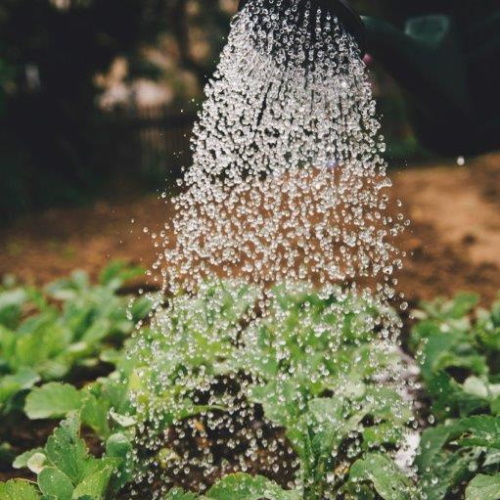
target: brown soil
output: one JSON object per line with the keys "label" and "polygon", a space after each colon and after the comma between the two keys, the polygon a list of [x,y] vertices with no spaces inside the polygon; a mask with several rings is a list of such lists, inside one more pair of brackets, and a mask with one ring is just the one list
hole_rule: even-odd
{"label": "brown soil", "polygon": [[[419,166],[393,171],[394,195],[403,201],[412,223],[402,243],[409,254],[404,271],[400,277],[399,288],[412,303],[420,299],[428,299],[440,295],[451,295],[462,290],[479,292],[486,302],[493,300],[500,289],[500,218],[498,214],[500,206],[500,154],[481,157],[460,167],[455,164]],[[160,230],[171,215],[171,209],[154,195],[127,202],[98,202],[93,207],[68,210],[53,210],[21,220],[0,231],[0,275],[13,274],[26,283],[42,284],[65,275],[77,268],[87,269],[93,277],[109,260],[122,259],[149,267],[154,260],[156,251],[152,243],[151,234]]]}

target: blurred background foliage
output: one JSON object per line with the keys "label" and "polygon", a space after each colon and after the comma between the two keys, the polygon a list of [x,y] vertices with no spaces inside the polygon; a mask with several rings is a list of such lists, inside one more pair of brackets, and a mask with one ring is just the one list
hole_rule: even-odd
{"label": "blurred background foliage", "polygon": [[[143,117],[165,123],[165,114],[193,113],[201,101],[203,86],[212,73],[229,29],[230,16],[236,11],[237,0],[1,0],[0,12],[0,223],[21,213],[51,206],[82,203],[103,192],[117,191],[120,178],[125,185],[137,185],[154,171],[165,179],[164,150],[159,148],[156,155],[148,155],[148,162],[157,162],[156,168],[138,168],[135,154],[128,146],[134,142],[132,118]],[[373,67],[374,88],[379,101],[390,153],[395,158],[422,156],[426,154],[417,144],[406,119],[404,106],[397,86],[375,63]],[[396,0],[354,1],[360,12],[384,16],[400,25],[408,15],[435,9],[462,9],[465,16],[470,2],[454,0],[420,0],[416,2]],[[158,133],[150,142],[158,141],[162,134]]]}

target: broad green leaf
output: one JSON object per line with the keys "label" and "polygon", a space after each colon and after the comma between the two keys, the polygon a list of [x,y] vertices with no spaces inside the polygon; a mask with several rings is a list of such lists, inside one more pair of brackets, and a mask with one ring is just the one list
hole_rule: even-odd
{"label": "broad green leaf", "polygon": [[454,454],[445,453],[441,454],[434,462],[432,466],[429,470],[424,471],[424,475],[421,478],[420,483],[422,490],[426,495],[428,500],[443,500],[451,488],[470,478],[471,470],[477,465],[481,452],[468,454],[463,455],[460,450]]}
{"label": "broad green leaf", "polygon": [[111,364],[116,365],[121,361],[122,361],[124,355],[122,351],[115,349],[105,349],[99,354],[99,358],[102,362]]}
{"label": "broad green leaf", "polygon": [[68,476],[74,484],[78,484],[86,474],[89,458],[85,443],[79,436],[80,421],[77,415],[73,414],[61,424],[48,439],[45,448],[45,453],[52,464],[58,468]]}
{"label": "broad green leaf", "polygon": [[6,375],[0,379],[0,411],[2,407],[8,403],[11,398],[19,392],[24,390],[31,389],[40,379],[39,375],[33,370],[29,368],[23,368],[13,375]]}
{"label": "broad green leaf", "polygon": [[135,321],[145,318],[151,311],[154,304],[152,300],[148,297],[140,297],[135,299],[132,304],[130,308],[130,313]]}
{"label": "broad green leaf", "polygon": [[94,500],[103,500],[105,496],[114,467],[111,465],[102,465],[98,470],[84,478],[76,487],[73,494],[73,499],[78,499],[81,497],[86,495],[90,497]]}
{"label": "broad green leaf", "polygon": [[476,476],[468,485],[466,491],[466,500],[498,500],[500,497],[500,473],[493,476],[481,475]]}
{"label": "broad green leaf", "polygon": [[38,485],[43,494],[47,496],[56,498],[58,500],[71,500],[74,489],[73,485],[69,477],[60,470],[55,467],[47,467],[42,470],[38,476]]}
{"label": "broad green leaf", "polygon": [[113,490],[117,491],[127,483],[131,478],[131,471],[133,468],[131,450],[132,452],[132,445],[129,439],[124,434],[116,433],[109,437],[106,443],[106,457],[117,459],[117,472],[112,479],[110,485]]}
{"label": "broad green leaf", "polygon": [[479,295],[472,293],[463,292],[458,294],[451,300],[447,300],[439,298],[431,302],[425,302],[421,304],[422,309],[424,309],[430,317],[442,320],[455,319],[461,319],[469,313],[476,306],[479,301]]}
{"label": "broad green leaf", "polygon": [[302,412],[300,408],[305,406],[304,396],[297,389],[296,384],[289,380],[284,381],[273,381],[263,386],[257,386],[250,388],[249,397],[252,401],[262,404],[266,417],[275,423],[282,426],[288,427],[293,425]]}
{"label": "broad green leaf", "polygon": [[32,390],[26,399],[25,410],[27,416],[31,419],[63,418],[71,411],[79,410],[82,405],[82,397],[78,390],[72,385],[53,382]]}
{"label": "broad green leaf", "polygon": [[21,288],[0,292],[0,324],[8,328],[15,329],[21,317],[22,308],[28,299],[28,294],[26,290]]}
{"label": "broad green leaf", "polygon": [[241,473],[227,476],[210,489],[206,496],[211,499],[218,500],[259,500],[263,499],[270,500],[300,500],[301,496],[298,492],[283,490],[280,486],[266,478],[261,476],[252,476]]}
{"label": "broad green leaf", "polygon": [[428,380],[427,389],[432,398],[432,413],[441,421],[451,417],[462,416],[466,416],[479,409],[488,407],[488,402],[483,399],[466,393],[461,386],[445,372],[433,373],[432,378]]}
{"label": "broad green leaf", "polygon": [[463,292],[458,294],[457,294],[452,302],[451,308],[446,312],[449,316],[456,319],[460,319],[472,311],[474,307],[478,304],[480,297],[474,293]]}
{"label": "broad green leaf", "polygon": [[40,500],[41,496],[34,484],[25,480],[11,480],[6,482],[0,482],[0,500]]}
{"label": "broad green leaf", "polygon": [[124,262],[118,260],[110,263],[102,270],[99,276],[99,283],[112,289],[117,289],[125,282],[137,277],[144,275],[144,269],[130,265]]}
{"label": "broad green leaf", "polygon": [[[103,317],[104,318],[99,318],[92,323],[82,336],[82,340],[90,345],[94,345],[101,341],[109,336],[112,330],[113,326],[112,322],[109,318]],[[127,329],[129,330],[134,326],[128,323],[129,328]]]}
{"label": "broad green leaf", "polygon": [[88,426],[96,432],[100,437],[104,438],[108,436],[110,431],[108,421],[109,411],[110,407],[109,402],[102,398],[101,394],[94,395],[91,388],[90,391],[85,395],[83,397],[81,412],[82,423]]}
{"label": "broad green leaf", "polygon": [[460,433],[460,425],[443,425],[433,428],[426,429],[422,435],[420,445],[420,450],[416,460],[417,466],[421,474],[425,474],[427,471],[431,471],[435,460],[440,460],[439,457],[440,452],[450,439],[459,435]]}
{"label": "broad green leaf", "polygon": [[490,416],[483,415],[481,416],[476,416],[461,420],[460,423],[460,427],[465,434],[459,441],[462,446],[473,446],[500,449],[500,419]]}
{"label": "broad green leaf", "polygon": [[68,332],[61,325],[57,323],[55,315],[48,314],[30,318],[35,322],[40,324],[29,325],[29,320],[23,323],[22,327],[26,329],[26,333],[21,335],[16,345],[16,363],[18,367],[34,367],[43,377],[43,364],[49,360],[64,352],[68,345]]}
{"label": "broad green leaf", "polygon": [[391,420],[378,425],[364,428],[362,433],[363,437],[363,446],[367,451],[376,447],[378,447],[384,444],[396,444],[400,443],[403,435],[403,428],[394,424]]}
{"label": "broad green leaf", "polygon": [[427,381],[433,377],[436,371],[443,366],[447,366],[441,362],[442,358],[452,351],[456,341],[453,336],[448,333],[441,333],[430,336],[425,343],[423,350],[423,356],[420,364],[421,366],[421,371],[423,378]]}
{"label": "broad green leaf", "polygon": [[309,426],[313,428],[314,432],[311,443],[313,453],[316,458],[321,456],[325,457],[331,454],[333,448],[350,432],[357,426],[363,415],[360,415],[358,419],[347,418],[348,414],[345,407],[345,401],[339,398],[317,398],[309,401],[309,413],[308,417],[312,417],[312,421],[309,422]]}
{"label": "broad green leaf", "polygon": [[392,460],[385,456],[380,454],[368,454],[364,459],[360,459],[351,466],[349,480],[355,482],[360,482],[369,481],[373,484],[378,494],[385,500],[414,500],[417,498],[415,489],[411,484],[409,480],[401,471]]}
{"label": "broad green leaf", "polygon": [[496,397],[491,403],[491,410],[492,414],[497,415],[495,416],[500,416],[500,397]]}
{"label": "broad green leaf", "polygon": [[126,459],[132,448],[130,441],[125,435],[120,433],[116,433],[111,436],[106,442],[106,453],[108,457],[112,457],[117,458]]}

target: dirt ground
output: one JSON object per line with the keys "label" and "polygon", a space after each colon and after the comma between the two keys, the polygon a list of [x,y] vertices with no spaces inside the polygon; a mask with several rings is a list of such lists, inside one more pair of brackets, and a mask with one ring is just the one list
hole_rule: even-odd
{"label": "dirt ground", "polygon": [[[391,174],[394,184],[394,196],[402,200],[412,223],[402,243],[408,252],[405,269],[400,278],[399,288],[411,303],[441,295],[450,295],[462,290],[480,292],[485,302],[493,300],[500,289],[500,154],[481,157],[467,162],[464,167],[456,164],[425,165],[396,169]],[[100,201],[91,207],[68,210],[51,210],[16,222],[9,227],[0,230],[0,276],[10,274],[25,282],[42,284],[67,274],[75,268],[87,269],[94,277],[109,260],[122,259],[148,267],[154,260],[156,251],[152,243],[151,234],[161,228],[171,215],[169,207],[155,195],[126,202]]]}

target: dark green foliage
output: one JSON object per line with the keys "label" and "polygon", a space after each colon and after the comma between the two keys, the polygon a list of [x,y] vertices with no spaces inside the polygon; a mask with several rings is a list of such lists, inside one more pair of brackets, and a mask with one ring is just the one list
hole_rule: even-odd
{"label": "dark green foliage", "polygon": [[[149,313],[152,304],[146,299],[138,299],[127,314],[129,298],[117,296],[117,291],[127,279],[141,274],[142,270],[114,263],[103,271],[99,284],[95,287],[90,284],[86,273],[76,271],[70,278],[52,283],[42,292],[28,287],[11,287],[0,290],[0,413],[6,413],[22,407],[25,393],[39,382],[68,379],[75,370],[96,367],[100,362],[99,357],[108,349],[120,346],[133,329],[135,324]],[[50,396],[54,399],[45,411],[38,408],[37,392],[30,401],[29,409],[36,418],[45,418],[49,416],[61,416],[78,404],[72,386],[66,386],[55,394],[50,386],[40,389],[42,400]],[[48,410],[53,415],[45,415]]]}
{"label": "dark green foliage", "polygon": [[[416,351],[433,418],[431,426],[424,430],[416,464],[419,488],[394,463],[391,451],[400,440],[412,415],[408,407],[401,405],[400,396],[389,386],[376,383],[372,377],[394,361],[393,354],[379,349],[372,333],[365,328],[376,309],[359,308],[359,302],[344,298],[342,317],[331,313],[336,297],[321,298],[313,292],[279,287],[272,290],[267,316],[247,322],[257,294],[251,287],[235,287],[222,283],[207,284],[198,296],[181,295],[171,300],[168,313],[177,334],[169,337],[155,327],[143,327],[141,340],[128,339],[126,350],[135,354],[131,359],[118,347],[100,357],[114,360],[115,372],[77,389],[52,372],[52,381],[30,390],[23,406],[30,419],[64,419],[43,447],[25,452],[14,460],[14,468],[27,468],[37,476],[37,484],[22,480],[0,483],[0,500],[64,499],[113,500],[131,482],[141,454],[135,438],[146,411],[161,416],[160,434],[173,422],[215,410],[224,411],[224,400],[200,406],[184,387],[183,374],[202,372],[204,381],[224,374],[245,372],[249,379],[243,389],[249,402],[261,405],[267,421],[286,428],[286,436],[300,462],[300,475],[304,488],[290,491],[265,477],[240,473],[227,475],[201,496],[174,487],[163,500],[321,500],[325,498],[405,500],[420,499],[420,489],[428,500],[499,500],[500,442],[498,350],[499,304],[489,310],[477,309],[477,296],[462,294],[454,300],[424,304],[411,336],[411,347]],[[49,286],[45,292],[12,287],[0,294],[0,321],[5,331],[39,331],[46,320],[36,319],[55,307],[52,325],[66,325],[57,331],[72,330],[72,339],[93,339],[96,354],[116,334],[123,341],[131,329],[122,325],[118,308],[126,309],[125,301],[113,305],[114,315],[105,314],[95,303],[112,302],[123,279],[131,277],[129,269],[115,263],[102,272],[99,286],[90,286],[82,274]],[[3,391],[17,382],[22,394],[47,375],[37,365],[6,373],[16,362],[3,354]],[[77,321],[75,310],[84,311],[93,304],[93,320],[112,317],[104,336],[92,332],[92,322],[81,326],[85,313]],[[332,338],[312,334],[317,324],[327,324],[340,335],[335,340],[336,357],[323,355],[331,347]],[[131,325],[150,310],[144,303],[135,309],[142,312],[128,321]],[[316,381],[305,375],[310,367],[323,374]],[[157,380],[158,370],[170,380],[169,388]],[[159,450],[156,460],[161,464],[170,449]],[[49,294],[64,305],[57,307],[47,302]],[[33,317],[26,318],[26,308],[36,305]],[[3,409],[21,408],[21,399]],[[83,429],[94,437],[90,441],[83,439]],[[346,455],[347,442],[358,443]],[[265,357],[277,362],[264,364]],[[77,357],[76,364],[89,359]]]}
{"label": "dark green foliage", "polygon": [[[81,203],[94,195],[116,175],[123,174],[125,159],[117,156],[117,145],[127,141],[124,130],[113,127],[96,106],[99,90],[96,86],[95,74],[107,71],[116,57],[125,57],[129,61],[130,79],[145,77],[155,79],[162,73],[159,69],[144,59],[144,48],[155,44],[160,34],[170,33],[177,42],[180,53],[179,65],[193,72],[202,84],[213,70],[215,54],[220,50],[223,36],[229,28],[229,20],[216,1],[202,1],[199,15],[188,17],[188,2],[184,0],[68,0],[65,7],[58,8],[53,0],[4,0],[0,6],[0,179],[0,214],[3,221],[26,210],[48,206]],[[191,56],[189,28],[201,26],[212,36],[207,61],[196,61]]]}
{"label": "dark green foliage", "polygon": [[470,294],[461,294],[451,301],[438,300],[432,303],[423,304],[423,312],[419,313],[421,320],[414,328],[412,337],[413,347],[419,354],[422,375],[431,400],[431,410],[437,425],[424,431],[417,463],[423,489],[429,500],[460,498],[464,495],[467,500],[497,500],[500,495],[499,481],[500,461],[500,374],[499,370],[500,346],[498,342],[500,303],[494,304],[489,312],[481,309],[473,312],[479,297]]}

